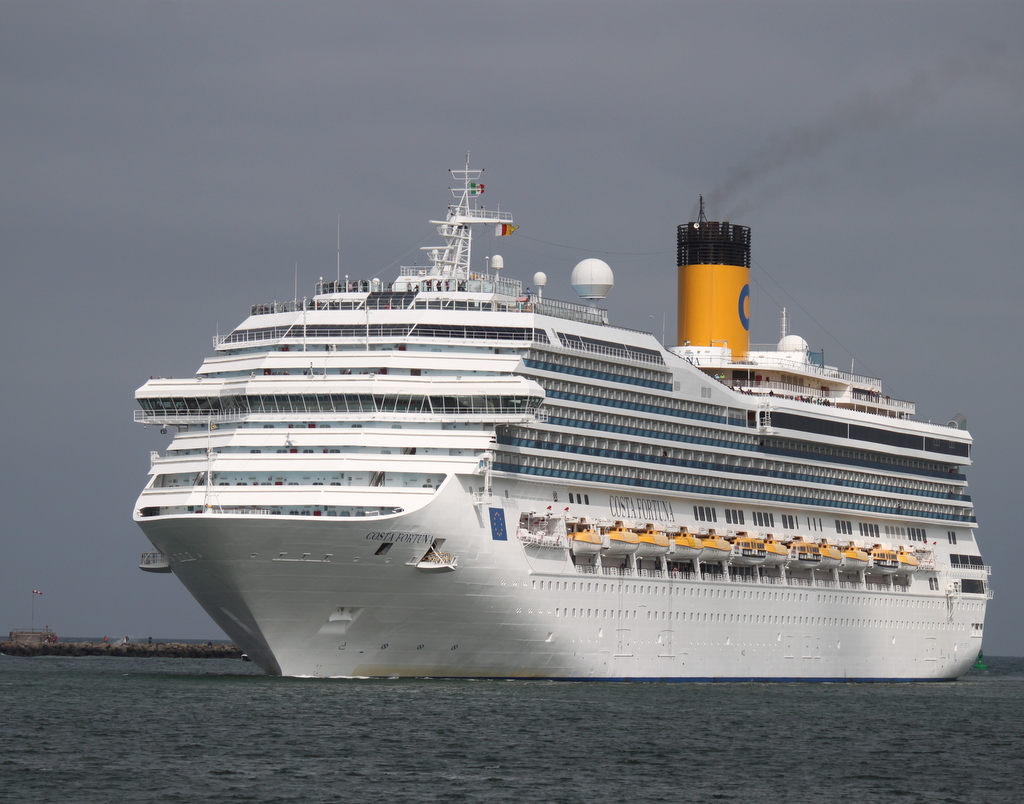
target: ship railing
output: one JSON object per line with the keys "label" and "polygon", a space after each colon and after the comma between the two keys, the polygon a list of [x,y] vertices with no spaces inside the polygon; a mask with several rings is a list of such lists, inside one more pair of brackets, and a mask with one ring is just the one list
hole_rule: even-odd
{"label": "ship railing", "polygon": [[529,298],[534,313],[563,319],[598,324],[608,324],[608,311],[601,308],[587,306],[538,296],[534,294]]}
{"label": "ship railing", "polygon": [[665,576],[662,570],[639,569],[636,574],[640,577],[657,578],[664,578]]}
{"label": "ship railing", "polygon": [[697,580],[699,576],[697,573],[689,571],[671,571],[667,574],[669,578],[675,580]]}
{"label": "ship railing", "polygon": [[140,566],[164,566],[168,564],[167,558],[160,552],[147,552],[142,554],[140,564]]}
{"label": "ship railing", "polygon": [[134,410],[134,419],[136,423],[163,425],[242,422],[252,416],[277,416],[281,414],[296,413],[314,416],[364,416],[369,413],[384,420],[420,420],[431,413],[435,415],[453,417],[452,421],[489,421],[493,417],[508,417],[499,420],[503,422],[546,422],[549,415],[529,406],[439,406],[430,409],[416,410],[388,409],[384,408],[354,410],[321,408],[300,410],[241,409],[227,410],[174,410],[154,411]]}
{"label": "ship railing", "polygon": [[809,579],[801,578],[786,578],[787,585],[796,586],[811,586],[811,582]]}
{"label": "ship railing", "polygon": [[[762,351],[749,360],[734,360],[723,355],[707,355],[703,354],[693,357],[693,364],[703,367],[717,367],[744,368],[754,371],[767,368],[792,370],[804,373],[812,373],[817,376],[863,385],[871,385],[880,386],[882,381],[878,378],[855,374],[828,367],[819,366],[815,364],[780,357],[766,356]],[[751,351],[757,350],[757,345],[753,345]]]}
{"label": "ship railing", "polygon": [[837,581],[827,580],[815,580],[814,585],[815,587],[826,588],[835,588],[839,585]]}
{"label": "ship railing", "polygon": [[134,410],[134,419],[135,423],[154,424],[191,424],[205,422],[219,423],[240,421],[251,415],[249,411],[240,409],[227,411],[210,409],[182,409],[158,411]]}
{"label": "ship railing", "polygon": [[840,580],[839,583],[839,588],[846,589],[861,589],[863,585],[859,582]]}
{"label": "ship railing", "polygon": [[545,344],[543,349],[575,354],[591,354],[612,357],[618,362],[629,363],[641,366],[666,366],[660,355],[642,356],[635,352],[628,352],[625,348],[607,347],[597,344],[587,344],[583,347],[578,348],[571,344],[561,348]]}
{"label": "ship railing", "polygon": [[906,410],[912,413],[916,412],[916,404],[912,402],[881,394],[880,392],[872,392],[854,388],[850,392],[852,399],[856,401],[861,401],[868,402],[882,406]]}
{"label": "ship railing", "polygon": [[251,305],[250,310],[250,315],[260,315],[302,311],[315,309],[315,304],[314,299],[304,298],[290,301],[285,301],[262,304]]}
{"label": "ship railing", "polygon": [[778,576],[761,576],[759,582],[763,584],[777,585],[781,585],[785,584],[786,579]]}
{"label": "ship railing", "polygon": [[848,403],[855,402],[869,402],[883,408],[905,411],[911,414],[916,413],[916,403],[873,392],[860,391],[855,389],[848,393],[835,394],[816,387],[784,382],[746,379],[719,380],[736,391],[747,391],[762,396],[779,391],[786,398],[795,398],[799,401],[816,404],[826,401],[833,405],[840,402]]}
{"label": "ship railing", "polygon": [[719,379],[723,384],[735,390],[749,390],[759,393],[766,394],[770,391],[781,391],[807,398],[835,400],[831,393],[814,387],[778,381],[768,381],[752,379]]}
{"label": "ship railing", "polygon": [[[438,273],[433,266],[414,266],[400,266],[400,276],[411,280],[423,280],[422,284],[413,283],[412,292],[455,293],[476,293],[495,294],[519,299],[523,297],[523,285],[519,280],[473,272],[468,275],[452,276]],[[509,307],[510,312],[523,311],[523,307],[515,308]]]}
{"label": "ship railing", "polygon": [[576,570],[577,574],[597,574],[597,567],[593,565],[577,565]]}
{"label": "ship railing", "polygon": [[868,582],[864,584],[866,589],[872,591],[898,591],[898,589],[895,585],[891,587],[887,584],[874,582]]}
{"label": "ship railing", "polygon": [[630,568],[626,567],[602,567],[602,574],[610,576],[627,577],[631,577],[634,575],[634,571]]}
{"label": "ship railing", "polygon": [[987,565],[977,565],[969,564],[951,563],[949,568],[953,571],[960,572],[975,572],[984,573],[986,576],[991,575],[991,567]]}

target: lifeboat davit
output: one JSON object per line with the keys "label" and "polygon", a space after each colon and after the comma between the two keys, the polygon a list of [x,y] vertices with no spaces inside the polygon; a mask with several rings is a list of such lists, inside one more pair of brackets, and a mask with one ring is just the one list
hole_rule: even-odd
{"label": "lifeboat davit", "polygon": [[843,558],[843,553],[838,547],[833,545],[822,539],[818,544],[821,560],[818,569],[832,569],[837,568],[842,564]]}
{"label": "lifeboat davit", "polygon": [[860,571],[866,569],[870,564],[870,557],[868,553],[851,544],[844,549],[843,554],[843,568],[852,571]]}
{"label": "lifeboat davit", "polygon": [[713,533],[706,535],[702,535],[699,537],[703,545],[703,549],[700,557],[702,562],[711,563],[726,561],[730,556],[732,548],[731,544],[725,539]]}
{"label": "lifeboat davit", "polygon": [[584,520],[568,524],[568,535],[572,551],[576,555],[595,555],[601,552],[603,542],[601,537],[594,526]]}
{"label": "lifeboat davit", "polygon": [[781,565],[786,563],[789,557],[789,549],[769,535],[764,541],[765,551],[766,556],[765,561],[765,565]]}
{"label": "lifeboat davit", "polygon": [[819,568],[821,563],[821,553],[818,545],[801,540],[797,540],[790,543],[790,550],[789,555],[791,567],[805,567],[813,569]]}
{"label": "lifeboat davit", "polygon": [[920,567],[920,562],[914,555],[900,548],[897,557],[900,567],[900,572],[912,573],[917,572]]}
{"label": "lifeboat davit", "polygon": [[896,551],[886,548],[877,545],[870,553],[871,561],[871,569],[875,570],[884,574],[892,574],[898,572],[900,568],[900,563]]}
{"label": "lifeboat davit", "polygon": [[696,536],[685,531],[681,531],[671,538],[671,552],[670,556],[673,561],[684,561],[699,558],[703,551],[703,542]]}
{"label": "lifeboat davit", "polygon": [[752,566],[764,564],[767,556],[765,543],[762,539],[746,535],[740,535],[731,542],[730,564],[737,566]]}
{"label": "lifeboat davit", "polygon": [[535,512],[523,512],[520,517],[520,523],[517,529],[517,537],[523,544],[532,546],[563,549],[567,546],[565,522],[563,518],[548,514],[540,515]]}
{"label": "lifeboat davit", "polygon": [[636,531],[639,542],[636,552],[636,557],[653,557],[665,555],[669,549],[669,539],[665,534],[655,529],[653,524],[648,523],[644,529]]}
{"label": "lifeboat davit", "polygon": [[602,549],[602,554],[612,556],[627,555],[637,552],[640,543],[638,535],[631,530],[627,529],[621,521],[616,521],[614,526],[606,530],[607,545]]}

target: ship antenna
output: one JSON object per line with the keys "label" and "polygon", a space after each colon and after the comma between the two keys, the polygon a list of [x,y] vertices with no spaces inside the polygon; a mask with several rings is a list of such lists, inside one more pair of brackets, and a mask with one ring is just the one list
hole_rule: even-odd
{"label": "ship antenna", "polygon": [[479,203],[477,197],[483,194],[486,186],[480,181],[484,170],[471,168],[467,152],[465,166],[461,169],[450,169],[449,173],[461,186],[448,187],[453,199],[449,204],[445,221],[430,221],[438,226],[438,232],[445,241],[443,247],[425,246],[420,248],[427,252],[433,265],[430,271],[431,275],[456,278],[456,280],[469,279],[472,254],[472,226],[486,224],[512,224],[512,216],[508,213],[487,209]]}
{"label": "ship antenna", "polygon": [[340,270],[340,213],[338,216],[337,239],[337,276],[338,288],[340,288],[340,281],[341,277]]}
{"label": "ship antenna", "polygon": [[704,207],[704,201],[703,196],[701,193],[699,196],[699,210],[698,223],[702,224],[707,222]]}

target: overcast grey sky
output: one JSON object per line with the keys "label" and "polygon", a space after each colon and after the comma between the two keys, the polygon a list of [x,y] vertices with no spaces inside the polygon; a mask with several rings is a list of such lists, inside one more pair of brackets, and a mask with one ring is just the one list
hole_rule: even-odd
{"label": "overcast grey sky", "polygon": [[1020,216],[1024,194],[1024,4],[1005,2],[444,2],[4,2],[0,5],[0,253],[3,287],[3,533],[0,548],[0,632],[29,623],[32,589],[38,589],[35,620],[65,634],[216,638],[220,632],[172,577],[143,574],[135,567],[147,544],[130,517],[153,450],[163,450],[170,438],[132,423],[133,391],[151,375],[190,376],[211,349],[210,336],[239,324],[251,303],[291,298],[296,261],[301,296],[335,272],[337,216],[342,216],[342,273],[387,279],[434,235],[428,220],[444,214],[449,176],[468,150],[486,171],[487,201],[513,213],[522,229],[500,242],[508,275],[529,282],[537,269],[549,274],[548,296],[572,300],[567,274],[582,257],[600,256],[614,267],[618,284],[606,301],[616,324],[674,333],[675,226],[691,218],[700,192],[709,200],[708,215],[753,227],[753,341],[777,341],[780,306],[788,307],[792,327],[832,364],[883,377],[890,394],[916,401],[923,417],[944,421],[962,411],[976,440],[971,480],[985,561],[995,567],[985,652],[1024,656],[1024,584],[1019,584],[1022,435],[1013,412],[1020,399]]}

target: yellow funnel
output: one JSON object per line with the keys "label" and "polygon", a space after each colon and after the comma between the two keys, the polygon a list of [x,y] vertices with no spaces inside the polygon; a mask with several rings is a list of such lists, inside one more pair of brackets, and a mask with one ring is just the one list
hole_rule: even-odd
{"label": "yellow funnel", "polygon": [[679,345],[708,346],[726,346],[731,349],[733,360],[745,357],[749,349],[750,300],[749,276],[750,258],[750,228],[744,226],[702,220],[678,226],[678,341]]}

